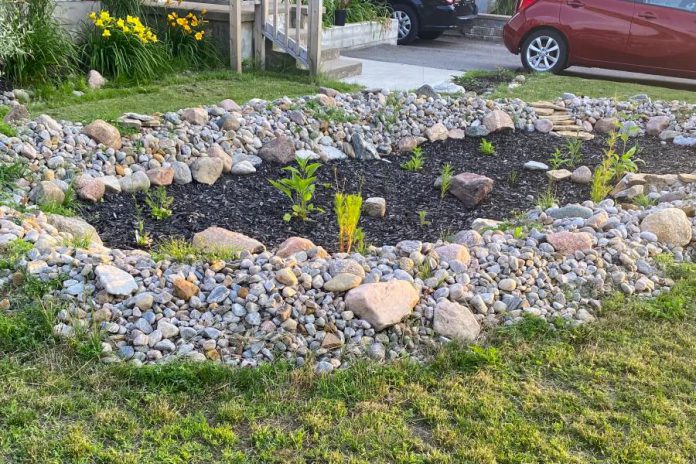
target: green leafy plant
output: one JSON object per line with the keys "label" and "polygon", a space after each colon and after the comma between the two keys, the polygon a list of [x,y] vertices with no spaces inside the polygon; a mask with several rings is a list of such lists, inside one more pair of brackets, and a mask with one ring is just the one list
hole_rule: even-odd
{"label": "green leafy plant", "polygon": [[496,152],[493,143],[488,140],[484,138],[483,138],[480,143],[479,148],[480,153],[484,155],[490,156],[495,155]]}
{"label": "green leafy plant", "polygon": [[338,242],[339,252],[350,253],[352,247],[355,240],[362,208],[363,201],[361,195],[357,194],[346,194],[339,192],[335,194],[334,204],[334,208],[336,215],[339,229]]}
{"label": "green leafy plant", "polygon": [[557,148],[552,154],[549,158],[548,162],[551,169],[556,170],[561,168],[568,163],[568,159],[564,155],[560,148]]}
{"label": "green leafy plant", "polygon": [[0,164],[0,190],[5,190],[10,191],[14,189],[16,182],[27,174],[28,169],[26,164],[20,161],[16,161],[10,164]]}
{"label": "green leafy plant", "polygon": [[428,222],[426,218],[428,213],[428,212],[424,210],[421,210],[417,212],[419,220],[419,224],[422,226],[427,226],[431,224],[429,220]]}
{"label": "green leafy plant", "polygon": [[607,147],[604,151],[604,157],[601,164],[596,168],[593,177],[591,187],[591,199],[595,202],[601,201],[612,191],[612,182],[623,177],[627,173],[634,173],[638,171],[638,163],[644,162],[636,156],[638,150],[638,146],[634,145],[630,147],[628,145],[630,134],[630,130],[622,130],[620,133],[615,131],[610,134],[607,140]]}
{"label": "green leafy plant", "polygon": [[237,258],[240,254],[240,250],[225,248],[221,248],[217,250],[202,250],[194,247],[191,242],[181,237],[168,237],[157,242],[155,251],[152,253],[153,259],[157,262],[164,260],[170,260],[183,263],[192,263],[202,261],[224,260],[226,261]]}
{"label": "green leafy plant", "polygon": [[515,170],[513,170],[508,173],[507,179],[509,185],[513,187],[517,186],[519,183],[519,172]]}
{"label": "green leafy plant", "polygon": [[165,186],[160,186],[153,191],[149,191],[146,195],[145,202],[150,209],[150,214],[154,219],[161,220],[168,218],[172,215],[171,205],[173,204],[174,198],[168,195]]}
{"label": "green leafy plant", "polygon": [[135,210],[136,223],[136,227],[134,231],[135,242],[137,246],[144,248],[149,248],[152,244],[152,239],[149,233],[145,229],[145,222],[143,216],[142,208],[138,202],[135,196],[133,196],[133,202]]}
{"label": "green leafy plant", "polygon": [[44,204],[40,206],[41,211],[47,214],[54,214],[69,217],[75,216],[77,208],[77,202],[75,196],[74,185],[70,184],[64,193],[64,200],[60,203],[55,203],[55,202]]}
{"label": "green leafy plant", "polygon": [[180,17],[175,10],[167,15],[167,23],[164,43],[173,59],[179,62],[179,67],[202,69],[213,69],[221,67],[223,63],[212,37],[206,33],[205,26],[208,22],[205,18],[205,11],[198,14],[192,12]]}
{"label": "green leafy plant", "polygon": [[655,205],[656,201],[644,194],[640,194],[633,198],[633,202],[637,205],[647,208]]}
{"label": "green leafy plant", "polygon": [[78,50],[68,33],[56,20],[54,14],[55,3],[51,0],[28,0],[24,1],[0,1],[0,43],[0,62],[4,78],[17,86],[28,86],[48,82],[56,82],[75,71],[77,67]]}
{"label": "green leafy plant", "polygon": [[440,199],[442,200],[450,189],[454,175],[454,171],[450,163],[446,163],[441,169],[440,180]]}
{"label": "green leafy plant", "polygon": [[366,243],[366,238],[365,233],[363,229],[358,227],[355,231],[354,238],[354,246],[356,252],[362,255],[367,255],[369,250],[369,246],[367,242]]}
{"label": "green leafy plant", "polygon": [[426,280],[433,276],[433,271],[430,259],[424,259],[421,264],[418,265],[417,269],[418,273],[418,277],[422,280]]}
{"label": "green leafy plant", "polygon": [[82,235],[74,235],[69,239],[67,239],[62,243],[66,246],[77,249],[86,249],[90,247],[92,240],[91,234],[84,234]]}
{"label": "green leafy plant", "polygon": [[272,185],[291,200],[292,204],[292,211],[284,215],[283,219],[288,222],[295,218],[303,221],[307,220],[310,214],[316,212],[324,212],[321,208],[316,207],[311,203],[316,189],[316,178],[315,174],[321,165],[320,163],[311,163],[306,159],[299,158],[296,158],[297,167],[291,166],[284,167],[283,170],[289,173],[290,177],[277,180],[268,180]]}
{"label": "green leafy plant", "polygon": [[614,176],[614,173],[612,167],[612,161],[609,157],[605,157],[600,165],[595,168],[592,179],[590,191],[590,197],[593,202],[598,203],[605,199],[608,196],[612,189],[611,183]]}
{"label": "green leafy plant", "polygon": [[494,8],[490,11],[494,14],[502,15],[511,16],[515,13],[516,6],[518,2],[515,0],[496,0],[493,7]]}
{"label": "green leafy plant", "polygon": [[550,208],[555,205],[559,203],[559,201],[555,194],[550,187],[547,190],[539,194],[536,201],[536,204],[540,209],[545,210]]}
{"label": "green leafy plant", "polygon": [[138,17],[129,16],[125,18],[113,16],[107,11],[90,14],[91,25],[86,27],[82,32],[83,52],[86,66],[97,71],[115,80],[145,82],[153,80],[164,72],[171,70],[170,60],[166,49],[151,29],[142,23]]}
{"label": "green leafy plant", "polygon": [[582,151],[582,147],[583,141],[578,138],[569,138],[566,144],[567,160],[567,164],[569,168],[574,168],[578,165],[582,163],[583,159]]}
{"label": "green leafy plant", "polygon": [[375,2],[368,0],[350,0],[348,3],[350,4],[349,8],[339,8],[343,5],[345,5],[347,0],[325,0],[323,4],[325,12],[322,16],[323,23],[323,27],[328,29],[334,26],[335,14],[335,9],[346,9],[347,14],[346,23],[355,23],[373,21],[379,22],[387,26],[390,18],[391,12],[389,8],[385,3]]}
{"label": "green leafy plant", "polygon": [[541,224],[530,219],[526,214],[520,213],[513,215],[513,217],[501,222],[494,227],[487,227],[483,230],[489,230],[498,231],[506,233],[509,232],[515,239],[525,239],[531,230],[539,230],[543,227]]}
{"label": "green leafy plant", "polygon": [[415,172],[423,169],[424,163],[424,157],[423,152],[421,147],[417,147],[413,149],[411,158],[407,161],[401,164],[401,168],[407,171]]}
{"label": "green leafy plant", "polygon": [[31,243],[21,239],[16,239],[0,247],[0,270],[11,270],[15,269],[18,263],[33,247]]}

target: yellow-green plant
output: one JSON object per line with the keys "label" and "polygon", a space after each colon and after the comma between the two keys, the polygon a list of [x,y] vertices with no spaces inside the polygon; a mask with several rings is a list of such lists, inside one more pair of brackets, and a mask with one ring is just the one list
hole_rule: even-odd
{"label": "yellow-green plant", "polygon": [[203,9],[198,16],[192,12],[180,17],[177,12],[172,12],[167,15],[167,25],[164,42],[172,57],[188,67],[202,68],[216,68],[222,66],[222,61],[216,47],[209,34],[206,33],[205,26],[208,22],[205,18],[207,11]]}
{"label": "yellow-green plant", "polygon": [[[629,148],[628,143],[630,135],[627,129],[620,133],[613,131],[607,140],[607,147],[604,152],[604,157],[602,162],[594,171],[591,187],[591,198],[594,202],[598,202],[604,199],[612,191],[612,182],[623,177],[627,173],[633,173],[638,171],[638,163],[644,162],[635,156],[639,150],[637,144]],[[622,143],[619,148],[619,141]]]}
{"label": "yellow-green plant", "polygon": [[339,230],[338,241],[338,247],[340,252],[349,253],[355,240],[358,229],[358,225],[361,213],[363,200],[360,194],[346,194],[339,192],[335,194],[334,205]]}
{"label": "yellow-green plant", "polygon": [[368,248],[369,246],[366,241],[366,237],[363,229],[358,227],[355,231],[354,244],[356,252],[362,255],[366,255],[368,252]]}
{"label": "yellow-green plant", "polygon": [[321,208],[315,206],[311,203],[316,189],[316,178],[315,174],[321,165],[320,163],[309,163],[307,159],[297,157],[296,160],[298,167],[290,166],[284,167],[283,170],[289,173],[290,177],[277,180],[268,180],[272,185],[292,201],[292,212],[284,214],[283,219],[288,222],[295,218],[302,220],[307,220],[309,215],[314,212],[324,212]]}
{"label": "yellow-green plant", "polygon": [[428,212],[425,210],[421,210],[417,212],[419,219],[419,224],[422,226],[426,226],[431,224],[429,220],[428,222],[426,219]]}
{"label": "yellow-green plant", "polygon": [[413,172],[422,170],[424,163],[424,157],[423,152],[421,147],[417,147],[413,149],[411,158],[407,161],[401,164],[401,168],[405,170]]}
{"label": "yellow-green plant", "polygon": [[446,163],[442,168],[440,178],[441,181],[440,186],[440,200],[444,199],[445,196],[451,187],[452,181],[454,175],[454,171],[450,163]]}
{"label": "yellow-green plant", "polygon": [[612,167],[612,161],[609,157],[605,157],[600,165],[595,168],[592,179],[590,195],[592,201],[596,203],[600,202],[606,198],[612,189],[611,184],[614,174]]}
{"label": "yellow-green plant", "polygon": [[164,186],[160,186],[152,192],[151,191],[146,194],[145,202],[150,209],[150,213],[152,217],[158,220],[162,220],[170,217],[172,214],[171,206],[174,202],[174,198],[168,195]]}
{"label": "yellow-green plant", "polygon": [[495,154],[496,152],[493,143],[488,140],[484,138],[483,138],[480,143],[479,148],[480,152],[484,155],[491,156]]}

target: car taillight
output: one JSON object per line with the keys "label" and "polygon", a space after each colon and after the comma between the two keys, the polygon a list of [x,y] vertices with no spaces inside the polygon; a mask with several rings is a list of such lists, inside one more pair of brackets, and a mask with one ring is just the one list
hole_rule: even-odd
{"label": "car taillight", "polygon": [[519,0],[519,1],[516,12],[521,12],[525,10],[537,2],[539,0]]}

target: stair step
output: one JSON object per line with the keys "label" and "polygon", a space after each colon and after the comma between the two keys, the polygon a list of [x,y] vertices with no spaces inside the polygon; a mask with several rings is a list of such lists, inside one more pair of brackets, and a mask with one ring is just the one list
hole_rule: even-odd
{"label": "stair step", "polygon": [[594,139],[594,135],[590,133],[586,132],[561,131],[555,132],[551,132],[558,136],[570,138],[577,138],[583,140],[590,140]]}
{"label": "stair step", "polygon": [[340,58],[340,49],[338,48],[334,48],[326,49],[322,48],[321,53],[321,57],[322,61],[328,61],[338,59]]}
{"label": "stair step", "polygon": [[362,72],[362,62],[352,59],[341,57],[336,59],[324,61],[322,64],[321,74],[332,79],[340,79],[360,75]]}

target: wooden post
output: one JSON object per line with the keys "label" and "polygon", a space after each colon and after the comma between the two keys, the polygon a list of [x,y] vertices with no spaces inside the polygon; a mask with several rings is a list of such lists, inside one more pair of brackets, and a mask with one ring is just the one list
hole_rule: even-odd
{"label": "wooden post", "polygon": [[229,0],[229,18],[230,28],[229,32],[230,38],[230,60],[232,71],[238,73],[242,73],[242,39],[241,12],[242,0]]}
{"label": "wooden post", "polygon": [[310,66],[310,74],[313,76],[317,76],[321,70],[320,57],[321,59],[321,42],[322,22],[323,0],[309,0],[308,27],[308,50]]}
{"label": "wooden post", "polygon": [[300,54],[301,42],[302,18],[301,19],[302,9],[302,0],[296,0],[295,5],[295,29],[296,27],[295,36],[295,53]]}
{"label": "wooden post", "polygon": [[267,0],[260,0],[255,3],[254,34],[253,41],[255,65],[261,69],[265,69],[265,42],[266,38],[264,33],[267,16]]}

